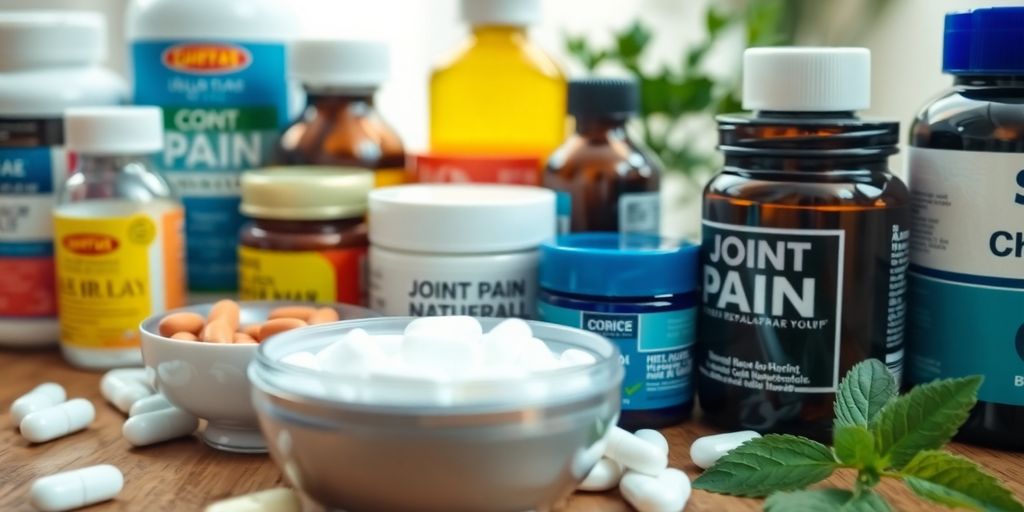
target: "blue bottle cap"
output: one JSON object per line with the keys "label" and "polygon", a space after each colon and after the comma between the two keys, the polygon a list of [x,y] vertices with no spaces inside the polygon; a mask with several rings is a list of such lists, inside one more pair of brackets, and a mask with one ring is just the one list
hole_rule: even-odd
{"label": "blue bottle cap", "polygon": [[652,235],[607,233],[580,233],[561,236],[540,246],[540,286],[549,290],[584,295],[619,297],[643,297],[683,293],[697,290],[698,283],[699,245]]}
{"label": "blue bottle cap", "polygon": [[1003,75],[1024,73],[1024,7],[991,7],[950,13],[945,16],[943,71],[955,75]]}

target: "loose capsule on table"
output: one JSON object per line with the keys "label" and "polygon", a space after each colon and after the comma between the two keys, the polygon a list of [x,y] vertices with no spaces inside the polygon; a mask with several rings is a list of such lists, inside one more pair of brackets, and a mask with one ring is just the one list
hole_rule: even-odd
{"label": "loose capsule on table", "polygon": [[30,501],[35,508],[43,512],[62,512],[91,505],[112,499],[122,490],[124,481],[121,471],[111,465],[98,465],[41,477],[33,482],[30,491]]}
{"label": "loose capsule on table", "polygon": [[16,399],[12,404],[10,408],[11,419],[15,426],[19,426],[21,422],[28,414],[60,404],[66,400],[66,393],[63,387],[56,383],[48,382],[39,385],[27,393]]}
{"label": "loose capsule on table", "polygon": [[648,475],[633,471],[627,472],[622,478],[620,485],[620,491],[625,500],[640,512],[679,512],[683,510],[691,493],[691,484],[687,475],[678,469],[670,468],[664,470],[657,476]]}
{"label": "loose capsule on table", "polygon": [[277,488],[235,497],[213,503],[206,508],[204,512],[301,512],[301,502],[292,490],[284,488]]}
{"label": "loose capsule on table", "polygon": [[722,456],[746,442],[755,438],[761,437],[758,432],[747,430],[700,437],[692,443],[690,450],[690,456],[695,465],[703,469],[713,466]]}
{"label": "loose capsule on table", "polygon": [[613,427],[608,436],[608,444],[605,452],[605,456],[619,463],[628,469],[651,475],[658,475],[667,467],[668,461],[667,451],[663,451],[660,446],[656,446],[618,427]]}
{"label": "loose capsule on table", "polygon": [[623,473],[622,467],[616,462],[607,458],[602,458],[587,475],[585,479],[579,484],[578,489],[584,491],[606,491],[616,487],[619,483]]}
{"label": "loose capsule on table", "polygon": [[109,371],[101,378],[100,387],[102,396],[122,412],[127,413],[135,402],[143,398],[153,395],[155,391],[147,381],[148,377],[145,369],[119,369]]}
{"label": "loose capsule on table", "polygon": [[669,453],[669,444],[667,440],[659,431],[651,429],[641,429],[634,432],[635,436],[647,442],[652,445],[657,447],[667,454]]}
{"label": "loose capsule on table", "polygon": [[129,417],[170,408],[174,406],[168,401],[164,395],[160,394],[155,394],[136,401],[131,407],[129,411]]}
{"label": "loose capsule on table", "polygon": [[31,413],[22,420],[20,424],[21,435],[30,442],[37,443],[46,442],[76,432],[85,428],[95,419],[95,409],[90,401],[80,398],[76,398],[52,407]]}
{"label": "loose capsule on table", "polygon": [[180,409],[172,407],[156,411],[149,412],[130,417],[124,424],[122,430],[123,437],[134,446],[144,446],[190,435],[198,428],[198,418]]}

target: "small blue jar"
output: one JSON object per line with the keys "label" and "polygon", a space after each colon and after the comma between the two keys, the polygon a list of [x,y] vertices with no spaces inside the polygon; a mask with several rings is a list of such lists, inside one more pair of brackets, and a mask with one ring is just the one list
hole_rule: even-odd
{"label": "small blue jar", "polygon": [[542,245],[540,249],[538,316],[543,321],[581,328],[607,337],[619,346],[625,371],[622,392],[622,413],[619,424],[627,429],[658,428],[678,423],[690,417],[693,404],[692,374],[697,311],[700,300],[698,288],[699,246],[652,235],[608,233],[580,233],[561,236]]}

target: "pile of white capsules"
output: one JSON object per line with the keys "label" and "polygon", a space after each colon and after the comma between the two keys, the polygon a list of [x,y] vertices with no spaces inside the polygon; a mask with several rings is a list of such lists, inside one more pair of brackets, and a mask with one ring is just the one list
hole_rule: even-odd
{"label": "pile of white capsules", "polygon": [[[402,334],[370,334],[362,329],[354,329],[317,352],[294,352],[281,359],[284,363],[332,374],[332,378],[315,383],[315,388],[303,391],[349,402],[395,405],[419,405],[450,406],[498,401],[513,402],[542,398],[555,393],[562,395],[590,388],[591,382],[585,374],[556,381],[536,378],[541,372],[596,363],[595,355],[572,347],[556,353],[543,341],[535,337],[528,323],[518,319],[504,320],[485,333],[476,318],[460,316],[419,318],[409,323]],[[281,385],[310,384],[294,380]]]}

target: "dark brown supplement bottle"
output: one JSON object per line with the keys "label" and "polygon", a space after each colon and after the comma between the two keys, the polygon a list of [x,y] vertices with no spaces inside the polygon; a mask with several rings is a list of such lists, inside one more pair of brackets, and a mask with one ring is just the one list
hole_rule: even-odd
{"label": "dark brown supplement bottle", "polygon": [[369,194],[375,178],[371,172],[359,169],[335,170],[293,168],[270,168],[244,173],[241,180],[241,211],[249,220],[240,231],[239,268],[240,298],[244,300],[282,300],[325,303],[365,304],[367,291],[365,269],[368,246],[367,229],[364,219]]}
{"label": "dark brown supplement bottle", "polygon": [[960,431],[957,439],[1003,449],[1024,450],[1024,198],[1024,51],[1024,7],[1001,7],[951,13],[946,16],[943,69],[954,76],[954,86],[922,108],[911,128],[907,170],[913,199],[907,375],[912,384],[943,378],[984,375],[978,402]]}
{"label": "dark brown supplement bottle", "polygon": [[374,95],[378,87],[388,78],[389,70],[388,48],[384,43],[368,41],[326,40],[296,41],[292,53],[291,74],[304,85],[308,98],[308,105],[301,117],[285,130],[281,138],[275,161],[282,165],[297,165],[363,167],[374,171],[377,186],[395,185],[405,182],[405,152],[399,136],[381,117],[374,106]]}
{"label": "dark brown supplement bottle", "polygon": [[575,132],[550,156],[544,175],[543,184],[557,193],[559,233],[596,231],[658,234],[660,226],[660,189],[661,165],[649,150],[630,138],[626,130],[626,122],[637,113],[639,100],[638,85],[631,79],[590,78],[570,81],[568,89],[568,113],[575,118]]}
{"label": "dark brown supplement bottle", "polygon": [[723,170],[705,188],[703,207],[703,289],[697,353],[697,392],[706,420],[724,429],[793,433],[821,439],[830,435],[836,386],[844,374],[855,364],[871,357],[883,360],[898,377],[901,370],[908,252],[909,197],[905,185],[887,169],[887,158],[897,151],[898,123],[860,119],[854,112],[869,107],[870,53],[863,48],[753,48],[744,54],[744,107],[755,113],[719,116],[720,140],[725,162]]}

